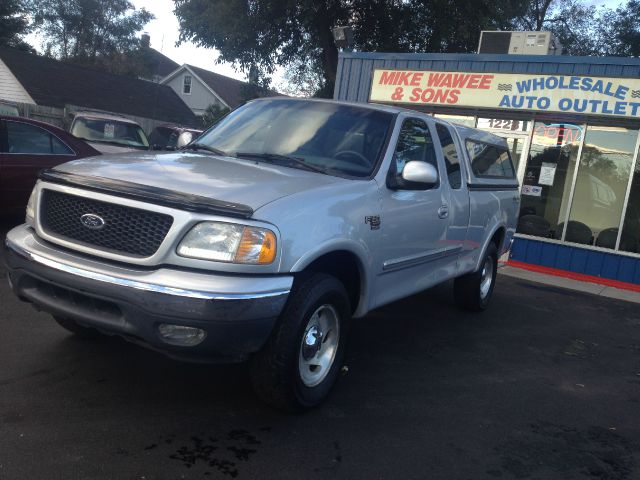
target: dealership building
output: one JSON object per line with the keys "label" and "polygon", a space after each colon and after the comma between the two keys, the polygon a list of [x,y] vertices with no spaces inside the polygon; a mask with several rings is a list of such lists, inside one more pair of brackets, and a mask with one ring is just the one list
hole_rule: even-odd
{"label": "dealership building", "polygon": [[339,60],[334,98],[341,100],[392,104],[433,114],[437,117],[488,131],[505,138],[508,144],[521,187],[521,207],[511,259],[514,264],[559,274],[594,277],[602,283],[624,282],[634,290],[640,283],[640,164],[638,160],[640,119],[640,58],[619,58],[491,54],[414,54],[341,52]]}

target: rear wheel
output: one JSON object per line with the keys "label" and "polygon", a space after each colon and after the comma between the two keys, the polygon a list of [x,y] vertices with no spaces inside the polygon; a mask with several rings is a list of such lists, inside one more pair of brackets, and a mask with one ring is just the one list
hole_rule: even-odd
{"label": "rear wheel", "polygon": [[456,278],[454,284],[454,294],[456,302],[462,308],[472,311],[481,311],[486,309],[493,293],[497,271],[497,248],[493,242],[488,247],[479,270],[475,272]]}
{"label": "rear wheel", "polygon": [[96,329],[88,327],[84,327],[73,320],[65,317],[54,316],[55,321],[61,326],[79,338],[88,339],[92,339],[99,338],[101,335]]}
{"label": "rear wheel", "polygon": [[290,411],[300,411],[319,405],[328,395],[338,376],[343,360],[350,309],[348,297],[343,284],[335,278],[325,274],[314,274],[300,280],[291,293],[287,303],[266,345],[252,357],[250,364],[251,378],[255,391],[265,402],[279,409]]}

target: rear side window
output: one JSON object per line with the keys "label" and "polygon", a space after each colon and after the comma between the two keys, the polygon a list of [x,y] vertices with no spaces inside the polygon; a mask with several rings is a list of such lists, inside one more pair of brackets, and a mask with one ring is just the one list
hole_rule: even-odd
{"label": "rear side window", "polygon": [[7,129],[8,153],[21,154],[41,154],[74,155],[74,152],[56,137],[47,131],[39,127],[32,125],[20,122],[7,121]]}
{"label": "rear side window", "polygon": [[507,148],[472,140],[466,140],[466,147],[470,158],[472,171],[476,177],[499,178],[511,179],[515,178],[515,173]]}
{"label": "rear side window", "polygon": [[452,189],[461,189],[461,169],[457,150],[451,129],[444,125],[437,123],[436,127],[446,166],[448,180]]}

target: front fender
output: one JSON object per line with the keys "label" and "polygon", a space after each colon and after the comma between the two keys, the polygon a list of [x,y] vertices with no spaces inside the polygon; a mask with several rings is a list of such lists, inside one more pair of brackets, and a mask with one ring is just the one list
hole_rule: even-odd
{"label": "front fender", "polygon": [[333,239],[307,252],[302,256],[296,260],[290,270],[291,273],[303,272],[308,266],[325,255],[337,252],[347,252],[353,256],[358,266],[360,282],[360,299],[357,307],[354,312],[354,317],[358,317],[364,315],[368,310],[371,281],[367,272],[372,271],[371,259],[372,257],[368,248],[365,244],[349,239]]}

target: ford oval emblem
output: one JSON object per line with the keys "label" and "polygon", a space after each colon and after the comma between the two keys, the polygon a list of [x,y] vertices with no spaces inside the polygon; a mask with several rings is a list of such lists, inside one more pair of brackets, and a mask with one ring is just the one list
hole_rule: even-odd
{"label": "ford oval emblem", "polygon": [[101,217],[94,214],[88,213],[81,216],[80,219],[81,223],[86,227],[93,230],[97,230],[102,229],[105,225],[105,220]]}

